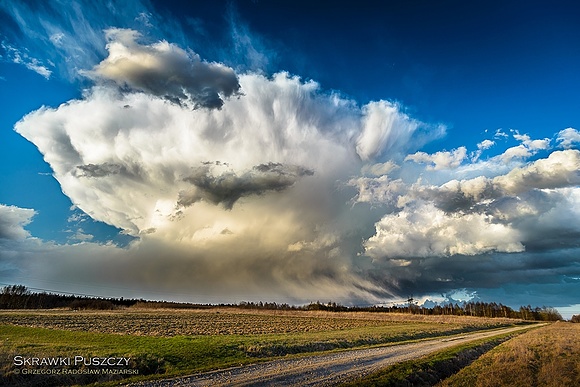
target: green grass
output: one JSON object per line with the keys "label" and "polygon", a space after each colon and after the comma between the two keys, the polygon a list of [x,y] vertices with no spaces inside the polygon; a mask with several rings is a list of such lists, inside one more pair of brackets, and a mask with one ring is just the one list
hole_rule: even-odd
{"label": "green grass", "polygon": [[0,370],[3,374],[0,383],[24,385],[59,385],[86,384],[96,382],[114,383],[111,378],[83,377],[70,378],[46,377],[41,379],[30,376],[14,375],[13,357],[17,355],[33,357],[57,357],[92,356],[131,357],[131,368],[139,370],[139,376],[130,377],[126,382],[159,377],[169,377],[267,360],[284,355],[297,356],[325,351],[405,342],[472,331],[477,327],[453,324],[389,322],[379,326],[362,327],[349,329],[313,332],[243,335],[205,335],[160,337],[88,332],[4,325],[0,325]]}
{"label": "green grass", "polygon": [[103,334],[88,332],[76,332],[38,328],[7,326],[0,326],[0,337],[2,341],[2,352],[25,356],[44,357],[73,357],[77,355],[86,357],[97,356],[119,356],[130,357],[138,362],[144,359],[156,359],[165,369],[165,374],[176,374],[182,371],[193,371],[204,370],[216,367],[224,367],[249,361],[243,350],[243,344],[247,339],[234,336],[180,336],[168,338],[156,337]]}

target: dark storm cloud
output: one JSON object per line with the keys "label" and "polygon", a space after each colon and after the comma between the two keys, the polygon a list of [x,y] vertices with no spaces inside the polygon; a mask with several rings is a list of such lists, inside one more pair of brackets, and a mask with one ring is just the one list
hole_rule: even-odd
{"label": "dark storm cloud", "polygon": [[[378,283],[383,283],[385,287],[395,285],[397,293],[402,295],[445,294],[457,288],[477,289],[480,296],[487,292],[492,293],[503,287],[522,288],[526,287],[539,293],[551,287],[559,288],[565,282],[568,289],[576,289],[579,283],[580,271],[577,259],[580,248],[540,253],[486,254],[474,257],[459,255],[452,259],[431,257],[409,260],[403,267],[395,260],[376,264],[377,272],[371,277]],[[569,294],[554,294],[535,305],[577,303],[577,295],[573,292]],[[509,299],[502,297],[491,298],[507,303],[521,304],[525,298],[520,295],[512,294]]]}
{"label": "dark storm cloud", "polygon": [[77,166],[77,170],[79,171],[79,175],[85,177],[104,177],[106,176],[120,174],[124,168],[123,166],[118,164],[112,163],[105,163],[103,164],[91,164],[81,165]]}
{"label": "dark storm cloud", "polygon": [[483,178],[479,178],[471,181],[453,181],[441,187],[434,186],[418,187],[411,191],[409,195],[414,199],[418,199],[428,201],[432,201],[436,207],[447,213],[463,212],[464,213],[484,211],[488,202],[502,197],[502,192],[496,188],[491,180]]}
{"label": "dark storm cloud", "polygon": [[135,164],[128,167],[122,164],[106,162],[101,164],[90,164],[80,165],[76,167],[77,171],[76,175],[80,177],[84,177],[97,178],[109,176],[114,175],[121,175],[127,177],[132,177],[140,175],[142,169],[137,165]]}
{"label": "dark storm cloud", "polygon": [[110,55],[91,71],[84,73],[94,80],[111,81],[121,87],[152,94],[178,104],[190,104],[194,107],[219,108],[223,105],[223,99],[238,94],[240,87],[237,77],[233,69],[218,63],[212,63],[204,61],[196,54],[190,50],[186,51],[173,44],[163,41],[148,45],[141,44],[136,41],[141,36],[137,31],[126,29],[110,29],[105,32],[108,40],[107,48]]}
{"label": "dark storm cloud", "polygon": [[183,179],[195,186],[194,190],[180,192],[178,204],[182,206],[188,206],[200,200],[206,201],[215,204],[222,204],[226,209],[230,209],[242,196],[259,195],[269,191],[282,191],[294,185],[298,179],[304,176],[312,176],[314,172],[303,167],[270,162],[270,163],[257,165],[247,172],[239,176],[232,172],[227,172],[214,176],[207,164],[196,169],[193,174]]}

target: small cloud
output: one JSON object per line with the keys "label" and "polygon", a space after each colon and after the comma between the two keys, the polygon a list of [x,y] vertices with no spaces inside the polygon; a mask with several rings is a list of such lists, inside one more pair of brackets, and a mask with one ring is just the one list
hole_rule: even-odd
{"label": "small cloud", "polygon": [[152,14],[147,12],[141,12],[135,19],[135,21],[142,23],[145,26],[152,29],[153,25],[151,22]]}
{"label": "small cloud", "polygon": [[521,142],[525,147],[531,150],[544,150],[549,148],[550,140],[548,138],[532,140],[529,135],[525,134],[521,135],[518,131],[514,131],[513,138]]}
{"label": "small cloud", "polygon": [[523,145],[519,145],[517,146],[508,148],[500,157],[502,162],[506,163],[511,161],[514,159],[526,159],[532,155],[530,149]]}
{"label": "small cloud", "polygon": [[494,138],[499,139],[507,139],[509,136],[504,132],[503,132],[501,128],[498,128],[495,133],[494,136]]}
{"label": "small cloud", "polygon": [[580,143],[580,132],[575,129],[570,127],[559,132],[556,140],[559,144],[560,147],[568,149],[572,147],[576,144]]}
{"label": "small cloud", "polygon": [[375,176],[379,176],[386,175],[395,170],[401,168],[397,164],[390,160],[384,163],[368,164],[364,165],[361,169],[361,173],[365,175]]}
{"label": "small cloud", "polygon": [[90,234],[84,232],[83,228],[78,228],[74,235],[71,236],[67,239],[71,240],[83,242],[87,242],[93,240],[94,236]]}
{"label": "small cloud", "polygon": [[474,162],[478,161],[482,154],[484,150],[486,150],[492,147],[495,143],[494,141],[487,139],[486,139],[481,142],[477,144],[478,151],[471,152],[470,158],[471,156],[471,161]]}
{"label": "small cloud", "polygon": [[83,213],[77,213],[79,212],[75,213],[74,213],[67,218],[67,222],[72,223],[78,223],[83,222],[87,220],[88,216]]}
{"label": "small cloud", "polygon": [[53,72],[41,63],[42,62],[35,58],[29,56],[29,55],[25,50],[21,50],[5,42],[1,43],[2,48],[6,51],[8,59],[14,63],[23,65],[30,70],[35,72],[43,77],[48,80]]}
{"label": "small cloud", "polygon": [[63,38],[66,36],[61,32],[57,33],[55,33],[50,36],[49,38],[52,43],[56,46],[60,46],[62,44]]}
{"label": "small cloud", "polygon": [[52,73],[53,72],[44,66],[38,64],[36,60],[32,61],[34,62],[25,63],[25,65],[28,69],[33,71],[44,77],[47,81],[50,77]]}
{"label": "small cloud", "polygon": [[429,203],[422,202],[414,206],[408,207],[396,214],[390,214],[385,216],[375,225],[377,233],[365,242],[365,253],[376,259],[383,258],[405,259],[412,258],[439,257],[457,255],[477,255],[492,252],[521,252],[525,250],[521,242],[520,232],[509,225],[494,223],[489,215],[483,214],[448,214]]}
{"label": "small cloud", "polygon": [[0,204],[0,240],[20,240],[28,238],[30,235],[28,231],[23,228],[30,223],[37,212],[35,210]]}
{"label": "small cloud", "polygon": [[542,139],[533,139],[527,134],[521,134],[516,130],[512,130],[513,138],[520,142],[520,144],[516,146],[508,148],[504,153],[498,156],[505,164],[515,159],[523,160],[535,155],[538,151],[550,149],[550,139],[546,138]]}
{"label": "small cloud", "polygon": [[424,152],[417,152],[406,157],[404,161],[412,161],[416,163],[430,164],[426,169],[432,170],[455,169],[466,159],[467,151],[465,147],[460,147],[450,152],[446,151],[442,151],[432,154],[428,154]]}
{"label": "small cloud", "polygon": [[[139,234],[144,235],[152,234],[156,232],[156,228],[150,228],[139,231]],[[125,234],[122,230],[121,233],[121,234]],[[126,234],[129,235],[131,234]]]}
{"label": "small cloud", "polygon": [[495,143],[495,142],[488,139],[487,139],[477,144],[478,149],[482,150],[486,150],[492,147]]}
{"label": "small cloud", "polygon": [[509,192],[517,194],[534,188],[539,189],[554,189],[574,186],[580,184],[580,151],[576,150],[553,151],[546,159],[538,160],[524,167],[511,170],[508,174],[500,176],[494,178],[494,184]]}

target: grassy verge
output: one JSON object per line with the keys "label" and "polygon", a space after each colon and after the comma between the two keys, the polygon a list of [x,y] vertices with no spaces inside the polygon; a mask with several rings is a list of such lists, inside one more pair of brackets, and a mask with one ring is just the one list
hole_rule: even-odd
{"label": "grassy verge", "polygon": [[27,369],[39,369],[43,370],[58,369],[100,369],[104,367],[79,365],[49,366],[27,365],[15,367],[15,356],[33,358],[70,358],[72,363],[77,355],[87,359],[95,357],[130,358],[130,364],[123,369],[137,370],[139,376],[131,378],[137,380],[154,374],[167,376],[219,367],[226,367],[247,362],[252,359],[246,357],[242,349],[245,340],[241,337],[223,336],[200,336],[194,337],[180,336],[168,338],[156,337],[103,334],[88,332],[75,332],[37,328],[0,326],[2,377],[2,382],[6,385],[32,386],[37,385],[52,386],[91,383],[122,379],[123,375],[96,374],[72,374],[45,375],[25,374]]}
{"label": "grassy verge", "polygon": [[[26,386],[53,386],[116,381],[129,375],[101,374],[51,375],[23,374],[24,369],[49,369],[60,368],[34,365],[15,367],[14,356],[42,358],[52,357],[73,358],[78,355],[87,358],[98,357],[131,358],[130,363],[126,368],[138,371],[138,376],[129,376],[131,381],[155,377],[167,377],[255,362],[289,354],[300,354],[344,348],[349,348],[422,339],[455,334],[475,330],[473,326],[459,326],[451,324],[416,323],[387,323],[383,325],[335,331],[253,335],[203,335],[160,337],[98,333],[4,325],[0,325],[0,371],[2,375],[0,384]],[[90,370],[98,367],[81,365],[79,369]]]}
{"label": "grassy verge", "polygon": [[484,353],[488,351],[519,333],[512,333],[479,340],[454,347],[425,357],[418,360],[412,360],[396,364],[378,372],[361,379],[341,385],[343,387],[368,386],[373,387],[433,386],[438,382],[454,374],[464,367],[468,365]]}
{"label": "grassy verge", "polygon": [[529,331],[493,349],[452,377],[442,382],[440,386],[450,387],[465,386],[474,387],[501,386],[580,386],[580,324],[558,322],[547,326]]}

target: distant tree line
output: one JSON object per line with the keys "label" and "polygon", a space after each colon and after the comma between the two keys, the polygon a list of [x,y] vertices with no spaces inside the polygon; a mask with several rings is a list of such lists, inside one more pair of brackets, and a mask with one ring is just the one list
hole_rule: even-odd
{"label": "distant tree line", "polygon": [[[90,309],[97,310],[109,310],[128,307],[152,309],[198,309],[216,307],[229,307],[245,309],[286,310],[314,310],[336,312],[359,312],[408,313],[426,315],[441,315],[472,316],[494,318],[502,317],[535,321],[558,321],[563,319],[556,309],[549,307],[540,307],[522,306],[516,310],[500,303],[473,302],[438,305],[431,307],[418,306],[411,298],[407,301],[407,305],[383,306],[370,306],[366,307],[356,306],[347,307],[334,302],[322,303],[318,301],[304,306],[296,306],[285,303],[267,302],[241,302],[237,304],[204,304],[184,303],[165,301],[153,301],[141,299],[107,298],[59,294],[43,292],[31,292],[23,285],[4,286],[0,292],[0,309],[39,309],[68,308],[76,310]],[[580,322],[580,316],[573,316],[572,322]]]}
{"label": "distant tree line", "polygon": [[242,302],[238,304],[238,308],[251,309],[292,310],[314,310],[336,312],[360,312],[407,313],[426,315],[443,315],[472,316],[494,318],[502,317],[535,321],[558,321],[563,319],[558,311],[551,307],[533,308],[529,305],[520,307],[517,311],[503,304],[493,302],[489,303],[483,302],[451,303],[429,307],[418,306],[410,298],[407,305],[391,306],[369,306],[367,307],[355,306],[346,307],[335,302],[321,303],[319,301],[303,306],[291,306],[287,304],[278,304],[274,302],[269,303],[257,302]]}
{"label": "distant tree line", "polygon": [[174,302],[168,301],[155,301],[140,299],[108,298],[91,296],[68,295],[44,292],[31,292],[25,285],[10,285],[3,287],[0,291],[0,309],[43,309],[66,308],[77,310],[110,310],[129,307],[151,309],[197,309],[214,307],[216,305],[185,303]]}
{"label": "distant tree line", "polygon": [[68,295],[58,294],[43,292],[32,292],[22,285],[12,285],[3,287],[0,293],[0,309],[47,309],[60,308],[108,310],[123,306],[127,307],[136,303],[136,300],[129,300],[110,298],[103,298],[86,296]]}
{"label": "distant tree line", "polygon": [[383,306],[371,306],[365,307],[355,306],[347,307],[331,302],[326,304],[315,302],[300,308],[306,310],[341,311],[358,311],[373,312],[396,313],[407,313],[425,315],[441,315],[472,316],[494,318],[498,318],[502,317],[535,321],[559,321],[563,319],[559,312],[555,309],[551,307],[541,307],[521,306],[518,311],[500,303],[473,302],[438,305],[431,307],[419,306],[411,302],[407,305]]}

